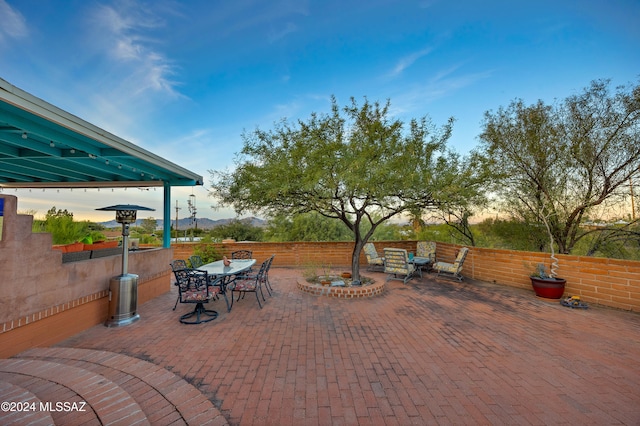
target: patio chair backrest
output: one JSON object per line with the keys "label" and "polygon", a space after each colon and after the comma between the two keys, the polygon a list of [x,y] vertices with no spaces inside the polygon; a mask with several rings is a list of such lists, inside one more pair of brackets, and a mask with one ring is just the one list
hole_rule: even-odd
{"label": "patio chair backrest", "polygon": [[268,273],[270,269],[273,262],[273,260],[275,256],[275,254],[274,254],[267,259],[267,263],[265,271],[265,275],[269,276],[268,275]]}
{"label": "patio chair backrest", "polygon": [[170,265],[172,269],[173,272],[180,270],[187,269],[187,265],[185,260],[179,259],[177,259],[170,262]]}
{"label": "patio chair backrest", "polygon": [[419,257],[429,258],[431,262],[435,262],[436,256],[436,243],[433,241],[417,241],[416,256]]}
{"label": "patio chair backrest", "polygon": [[403,249],[395,248],[384,248],[384,263],[385,273],[402,274],[409,274],[413,271],[413,267],[409,263],[408,255],[407,250]]}
{"label": "patio chair backrest", "polygon": [[209,281],[207,271],[203,271],[194,269],[182,269],[174,271],[179,291],[180,299],[180,303],[200,303],[209,301],[211,297],[209,287]]}
{"label": "patio chair backrest", "polygon": [[374,244],[370,242],[369,242],[364,245],[363,250],[367,259],[368,262],[371,262],[379,258],[379,256],[377,252]]}
{"label": "patio chair backrest", "polygon": [[189,261],[191,265],[191,268],[198,268],[204,264],[203,260],[202,260],[201,256],[197,255],[192,255],[191,257],[190,255]]}
{"label": "patio chair backrest", "polygon": [[248,250],[239,250],[231,253],[231,258],[234,259],[252,259],[252,251]]}
{"label": "patio chair backrest", "polygon": [[464,247],[460,249],[454,262],[454,265],[456,265],[459,271],[461,269],[466,257],[469,250],[467,247]]}

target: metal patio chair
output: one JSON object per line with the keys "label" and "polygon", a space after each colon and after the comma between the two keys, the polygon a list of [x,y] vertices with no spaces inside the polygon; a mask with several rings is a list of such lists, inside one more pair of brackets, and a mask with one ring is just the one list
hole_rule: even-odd
{"label": "metal patio chair", "polygon": [[402,280],[405,285],[414,275],[416,271],[415,266],[409,262],[407,250],[396,248],[384,248],[384,272],[388,274],[386,281],[393,279],[397,279]]}
{"label": "metal patio chair", "polygon": [[207,271],[192,269],[181,269],[174,272],[176,278],[179,291],[179,303],[191,303],[196,305],[193,311],[183,315],[180,318],[180,322],[186,324],[198,324],[211,321],[218,317],[218,312],[213,310],[206,309],[204,304],[217,299],[219,294],[224,294],[228,309],[229,309],[228,301],[223,290],[223,286],[210,282]]}
{"label": "metal patio chair", "polygon": [[193,255],[189,257],[189,261],[191,265],[191,268],[195,268],[196,269],[203,265],[204,263],[200,255]]}
{"label": "metal patio chair", "polygon": [[227,288],[231,290],[231,307],[233,306],[234,300],[234,293],[239,293],[236,302],[247,293],[255,293],[260,309],[262,305],[260,301],[260,295],[264,301],[266,301],[262,289],[262,284],[264,283],[266,270],[269,263],[269,258],[262,263],[262,264],[257,274],[241,275],[236,277],[229,283]]}
{"label": "metal patio chair", "polygon": [[368,265],[367,268],[368,271],[379,271],[384,270],[384,257],[379,256],[373,243],[369,242],[364,245],[363,250],[365,253]]}
{"label": "metal patio chair", "polygon": [[[176,259],[169,263],[174,274],[175,277],[175,272],[180,270],[187,269],[187,264],[185,260],[180,259]],[[180,295],[178,294],[173,310],[175,311],[179,302],[180,298]],[[177,280],[174,284],[177,286],[178,285]]]}
{"label": "metal patio chair", "polygon": [[461,274],[462,268],[467,255],[469,250],[467,247],[462,247],[459,251],[455,260],[454,263],[437,262],[433,265],[433,269],[438,272],[438,276],[443,275],[449,275],[461,282],[464,278]]}

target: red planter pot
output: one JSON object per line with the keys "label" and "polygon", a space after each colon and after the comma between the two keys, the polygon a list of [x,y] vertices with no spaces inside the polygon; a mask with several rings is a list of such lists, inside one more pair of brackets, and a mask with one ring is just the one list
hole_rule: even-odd
{"label": "red planter pot", "polygon": [[539,297],[550,299],[559,299],[563,296],[565,288],[566,280],[561,278],[545,278],[545,279],[534,277],[530,277],[531,281],[535,294]]}

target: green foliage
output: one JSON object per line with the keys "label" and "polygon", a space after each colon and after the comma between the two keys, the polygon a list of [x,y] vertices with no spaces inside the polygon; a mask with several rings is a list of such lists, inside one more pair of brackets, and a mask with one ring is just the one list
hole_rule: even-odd
{"label": "green foliage", "polygon": [[549,250],[546,232],[542,225],[510,219],[487,219],[477,225],[479,233],[486,236],[484,245],[493,248],[497,248],[528,251],[545,251]]}
{"label": "green foliage", "polygon": [[348,241],[353,238],[350,230],[341,222],[322,216],[316,212],[297,214],[292,219],[282,214],[270,219],[269,223],[265,231],[264,239],[267,241],[282,242],[287,241]]}
{"label": "green foliage", "polygon": [[213,240],[220,241],[227,238],[231,238],[237,241],[262,241],[264,231],[261,227],[255,226],[245,221],[235,219],[226,224],[215,227],[209,232]]}
{"label": "green foliage", "polygon": [[504,209],[518,221],[540,224],[548,223],[551,234],[561,253],[570,253],[578,241],[587,234],[582,226],[585,217],[592,214],[595,208],[616,196],[640,167],[640,86],[618,87],[615,94],[610,94],[609,81],[595,81],[581,93],[569,97],[555,105],[546,105],[541,101],[527,107],[522,100],[515,100],[506,108],[501,108],[496,112],[486,112],[484,130],[481,136],[483,161],[493,165],[494,177],[498,184],[495,189],[502,201]]}
{"label": "green foliage", "polygon": [[154,235],[142,234],[136,237],[138,238],[140,244],[142,244],[161,245],[162,241],[162,238],[156,235]]}
{"label": "green foliage", "polygon": [[194,255],[200,256],[205,264],[219,260],[223,257],[216,247],[210,244],[199,244],[194,246]]}
{"label": "green foliage", "polygon": [[203,233],[201,236],[200,242],[203,243],[211,243],[215,242],[213,238],[210,233]]}
{"label": "green foliage", "polygon": [[378,241],[387,241],[408,240],[412,240],[416,238],[416,234],[412,227],[410,226],[386,222],[377,227],[374,233],[371,238],[371,240]]}
{"label": "green foliage", "polygon": [[440,224],[430,224],[422,228],[416,235],[416,239],[422,241],[438,241],[465,245],[469,243],[463,238],[461,234],[445,223]]}
{"label": "green foliage", "polygon": [[140,226],[145,234],[151,234],[155,233],[157,225],[157,221],[156,219],[152,217],[148,217],[143,219]]}
{"label": "green foliage", "polygon": [[488,204],[488,197],[495,174],[492,168],[492,163],[474,150],[468,157],[462,158],[457,155],[451,155],[447,170],[442,171],[441,185],[442,187],[437,200],[436,208],[428,211],[430,222],[444,222],[450,227],[449,232],[453,240],[461,244],[475,246],[477,237],[471,224],[471,219],[475,213],[486,208]]}
{"label": "green foliage", "polygon": [[73,219],[73,214],[66,210],[57,210],[54,205],[47,213],[44,220],[34,220],[32,228],[33,232],[46,232],[52,234],[52,240],[53,244],[67,244],[79,241],[86,237],[90,234],[89,222],[75,222]]}
{"label": "green foliage", "polygon": [[59,219],[64,218],[73,220],[73,213],[70,212],[66,210],[58,209],[54,206],[52,208],[48,210],[45,216],[45,221]]}
{"label": "green foliage", "polygon": [[435,204],[441,192],[447,192],[448,185],[457,184],[457,169],[449,166],[455,155],[447,151],[446,143],[451,134],[453,119],[439,129],[435,128],[427,118],[412,121],[405,127],[405,123],[389,118],[390,104],[369,103],[367,99],[360,107],[352,97],[351,104],[341,109],[333,97],[330,113],[325,115],[313,113],[307,121],[293,124],[283,120],[270,131],[257,130],[243,135],[244,143],[233,172],[210,171],[212,178],[212,194],[223,205],[232,205],[239,214],[245,211],[263,212],[271,218],[281,214],[292,218],[299,214],[311,212],[340,221],[349,229],[355,241],[352,268],[353,279],[359,278],[358,258],[363,246],[380,224],[408,210],[419,210]]}
{"label": "green foliage", "polygon": [[[541,252],[550,252],[549,239],[545,235],[544,225],[510,219],[489,218],[477,224],[471,224],[470,228],[476,237],[477,247],[495,248],[499,249]],[[628,224],[605,224],[598,227],[584,227],[585,236],[575,246],[573,251],[574,255],[640,260],[640,223],[636,221]],[[460,233],[455,231],[446,224],[430,224],[423,227],[417,235],[415,240],[436,241],[467,245]]]}
{"label": "green foliage", "polygon": [[575,253],[580,255],[637,260],[640,260],[640,223],[637,221],[625,224],[608,224],[597,229],[597,231],[592,228],[588,230],[584,238],[580,240],[576,246]]}
{"label": "green foliage", "polygon": [[90,244],[93,242],[106,240],[106,237],[102,231],[105,229],[102,225],[87,221],[78,222],[73,220],[73,213],[60,209],[59,211],[55,206],[48,210],[44,220],[34,219],[32,227],[32,232],[37,233],[47,232],[52,234],[52,240],[53,244],[67,244],[77,242],[83,242]]}
{"label": "green foliage", "polygon": [[317,280],[319,275],[318,272],[319,267],[320,269],[320,265],[314,262],[308,262],[310,263],[305,263],[303,266],[303,270],[302,274],[303,276],[307,282],[313,282]]}

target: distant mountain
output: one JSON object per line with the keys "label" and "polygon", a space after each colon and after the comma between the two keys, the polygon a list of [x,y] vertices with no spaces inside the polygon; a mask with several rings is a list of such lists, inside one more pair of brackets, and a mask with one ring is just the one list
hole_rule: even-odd
{"label": "distant mountain", "polygon": [[[227,224],[235,219],[230,218],[214,220],[206,218],[197,218],[197,228],[209,230],[219,226]],[[248,223],[254,226],[261,227],[265,227],[267,223],[265,220],[254,217],[248,217],[239,220],[242,222]],[[178,220],[178,230],[185,230],[190,228],[194,228],[196,224],[192,222],[190,218],[183,218]],[[113,220],[105,222],[98,222],[107,228],[120,228],[122,225]],[[157,229],[163,229],[164,223],[163,219],[156,219]],[[144,218],[136,220],[135,226],[140,226]],[[171,220],[171,224],[175,229],[175,220]]]}

